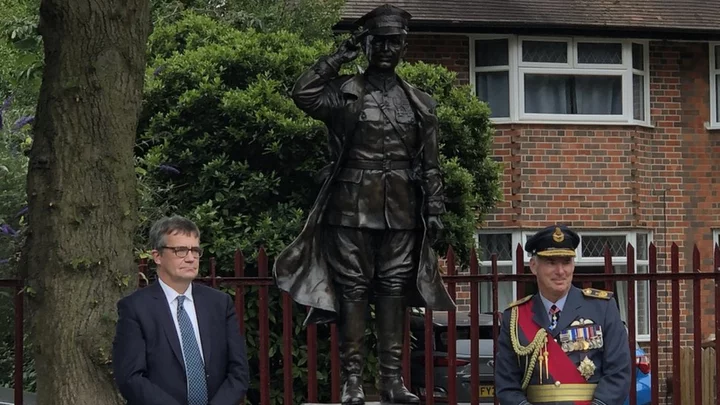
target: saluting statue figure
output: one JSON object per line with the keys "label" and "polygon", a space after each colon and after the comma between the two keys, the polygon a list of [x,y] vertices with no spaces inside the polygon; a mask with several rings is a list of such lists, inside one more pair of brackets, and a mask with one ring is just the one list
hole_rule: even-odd
{"label": "saluting statue figure", "polygon": [[[311,307],[306,323],[338,322],[341,339],[341,354],[343,375],[342,404],[364,404],[363,380],[365,319],[369,302],[374,302],[377,326],[381,400],[392,403],[419,403],[419,398],[408,391],[401,376],[401,359],[404,319],[407,306],[424,307],[434,310],[455,310],[455,305],[443,284],[431,243],[443,226],[439,216],[445,212],[443,185],[438,164],[437,121],[434,99],[398,77],[395,70],[406,49],[407,24],[411,14],[397,7],[385,5],[373,10],[358,20],[359,30],[341,44],[334,54],[320,58],[296,83],[292,95],[296,105],[312,117],[323,121],[328,128],[331,162],[324,170],[323,184],[301,234],[277,257],[273,273],[280,288],[290,293],[296,302]],[[339,76],[340,65],[355,60],[362,48],[370,65],[363,74]]]}

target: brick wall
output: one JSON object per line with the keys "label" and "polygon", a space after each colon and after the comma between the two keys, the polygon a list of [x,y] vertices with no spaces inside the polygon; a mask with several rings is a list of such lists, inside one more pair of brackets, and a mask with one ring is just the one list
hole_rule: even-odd
{"label": "brick wall", "polygon": [[404,60],[412,61],[421,60],[427,63],[440,64],[457,73],[458,82],[466,84],[469,82],[469,37],[462,35],[430,35],[414,34],[408,36],[408,49]]}
{"label": "brick wall", "polygon": [[[669,271],[669,245],[675,242],[679,246],[681,271],[692,271],[692,249],[696,243],[701,253],[700,271],[712,271],[712,230],[720,227],[720,158],[720,131],[708,131],[704,124],[709,120],[709,51],[706,43],[654,41],[650,43],[650,88],[652,128],[629,125],[610,126],[505,124],[496,126],[494,154],[504,162],[503,191],[505,199],[481,226],[490,229],[533,229],[555,222],[562,222],[580,230],[645,229],[651,231],[659,252],[658,270]],[[468,37],[419,35],[411,38],[408,58],[440,63],[459,72],[458,82],[467,83],[469,67]],[[660,283],[658,290],[661,352],[661,361],[666,360],[672,333],[669,283]],[[702,315],[702,338],[713,332],[715,307],[712,281],[702,282],[702,308],[697,315]],[[681,336],[686,344],[693,336],[692,282],[681,285],[681,314],[688,316],[681,319]],[[464,310],[468,302],[461,301]]]}

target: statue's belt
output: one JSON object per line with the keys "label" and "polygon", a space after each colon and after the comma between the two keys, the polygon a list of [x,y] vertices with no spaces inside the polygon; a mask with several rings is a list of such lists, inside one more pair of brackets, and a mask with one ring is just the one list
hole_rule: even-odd
{"label": "statue's belt", "polygon": [[362,160],[352,159],[345,162],[343,166],[344,168],[368,170],[392,170],[407,169],[411,168],[411,160]]}

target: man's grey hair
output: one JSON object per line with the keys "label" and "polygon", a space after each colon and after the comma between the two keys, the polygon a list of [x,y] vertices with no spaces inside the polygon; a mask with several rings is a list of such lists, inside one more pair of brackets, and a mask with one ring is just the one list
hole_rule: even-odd
{"label": "man's grey hair", "polygon": [[177,215],[174,216],[162,218],[155,222],[151,228],[149,234],[149,240],[151,249],[158,250],[165,246],[166,241],[165,240],[166,235],[177,233],[185,235],[191,235],[200,238],[200,232],[196,224],[192,221],[184,217]]}

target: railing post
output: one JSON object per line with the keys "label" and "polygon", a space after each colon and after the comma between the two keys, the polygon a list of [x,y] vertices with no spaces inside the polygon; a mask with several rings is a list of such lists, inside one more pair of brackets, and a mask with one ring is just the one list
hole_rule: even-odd
{"label": "railing post", "polygon": [[701,308],[701,280],[698,276],[700,272],[700,252],[695,244],[693,248],[692,269],[691,276],[693,276],[693,300],[692,317],[694,321],[693,325],[694,367],[694,389],[695,405],[702,405],[703,401],[702,380],[702,357],[701,324],[702,313]]}
{"label": "railing post", "polygon": [[[612,260],[612,255],[608,245],[606,243],[603,255],[604,259],[604,273],[609,275],[614,273],[613,269]],[[605,284],[605,289],[609,291],[613,291],[614,289],[612,281],[606,279]]]}
{"label": "railing post", "polygon": [[[308,402],[318,402],[318,390],[317,367],[317,324],[312,323],[307,325],[306,329],[307,345],[307,360],[308,398]],[[307,307],[308,314],[312,307]]]}
{"label": "railing post", "polygon": [[637,371],[636,362],[636,324],[635,293],[635,281],[633,276],[635,273],[635,249],[629,242],[626,249],[627,269],[627,273],[629,277],[627,284],[628,298],[628,328],[629,342],[631,361],[631,381],[632,381],[629,399],[629,405],[637,405],[637,385],[635,384]]}
{"label": "railing post", "polygon": [[433,311],[427,307],[425,310],[425,373],[425,405],[434,405],[434,358],[433,354],[434,340],[433,325],[434,327],[433,316]]}
{"label": "railing post", "polygon": [[[235,283],[235,307],[241,334],[245,336],[245,322],[244,318],[245,310],[245,289],[241,282]],[[244,256],[241,251],[237,249],[234,256],[234,274],[236,278],[244,278],[245,261]]]}
{"label": "railing post", "polygon": [[[284,404],[293,404],[293,375],[292,371],[293,361],[293,356],[292,352],[293,344],[293,330],[292,326],[293,310],[293,304],[291,296],[283,290],[282,295],[283,317],[283,391]],[[333,380],[332,384],[337,384]]]}
{"label": "railing post", "polygon": [[217,285],[216,266],[216,258],[212,256],[209,260],[210,266],[210,273],[211,285],[213,289],[217,289]]}
{"label": "railing post", "polygon": [[[269,308],[268,285],[261,285],[259,288],[258,313],[259,329],[259,362],[260,384],[260,401],[261,405],[270,405],[270,381],[269,377],[270,373],[269,364],[269,343],[270,339],[269,326]],[[268,277],[268,259],[264,248],[261,246],[258,256],[258,276],[263,277]]]}
{"label": "railing post", "polygon": [[[524,250],[521,244],[519,242],[516,248],[516,259],[515,263],[516,267],[516,275],[524,275]],[[524,282],[516,282],[517,297],[521,298],[525,296],[525,287]]]}
{"label": "railing post", "polygon": [[15,312],[14,315],[14,329],[15,327],[14,348],[15,353],[14,362],[14,403],[17,405],[23,405],[23,375],[24,355],[23,351],[24,335],[24,284],[22,280],[18,280],[15,288],[14,301]]}
{"label": "railing post", "polygon": [[720,247],[716,243],[714,246],[714,267],[715,299],[715,340],[714,345],[716,357],[715,360],[716,367],[715,372],[715,386],[716,390],[714,403],[717,404],[720,399],[720,345],[717,344],[720,340],[720,316],[717,311],[720,307]]}
{"label": "railing post", "polygon": [[[470,282],[470,309],[471,325],[470,336],[471,370],[471,405],[479,405],[479,289],[480,283],[476,282]],[[478,261],[475,248],[471,249],[470,264],[470,276],[476,276],[479,274]]]}
{"label": "railing post", "polygon": [[[453,310],[448,312],[448,396],[448,400],[450,404],[455,404],[457,401],[456,383],[457,376],[456,371],[457,349],[456,345],[457,343],[456,338],[457,334],[456,329],[456,312]],[[447,274],[453,277],[456,273],[456,263],[454,251],[450,245],[447,252]],[[456,284],[454,280],[448,280],[448,292],[453,302],[456,297]]]}
{"label": "railing post", "polygon": [[[498,318],[496,315],[496,311],[500,311],[499,307],[498,290],[498,286],[499,282],[497,261],[498,257],[496,252],[491,255],[492,284],[493,318],[493,341],[497,342],[499,331]],[[498,345],[493,343],[493,365],[495,365],[496,361]],[[498,405],[498,400],[497,395],[494,395],[494,404]]]}
{"label": "railing post", "polygon": [[[672,339],[673,373],[672,379],[673,381],[673,405],[681,405],[681,383],[680,385],[681,373],[680,332],[680,312],[679,279],[674,279],[671,281],[672,319],[672,331],[674,331]],[[675,274],[679,273],[679,248],[674,241],[671,247],[671,272]]]}
{"label": "railing post", "polygon": [[[651,278],[650,283],[650,309],[649,307],[651,348],[650,349],[651,373],[651,405],[659,405],[659,370],[658,317],[657,281]],[[652,242],[649,247],[649,274],[653,275],[657,274],[657,248]]]}

